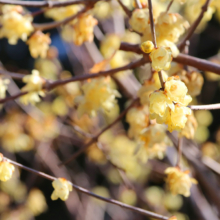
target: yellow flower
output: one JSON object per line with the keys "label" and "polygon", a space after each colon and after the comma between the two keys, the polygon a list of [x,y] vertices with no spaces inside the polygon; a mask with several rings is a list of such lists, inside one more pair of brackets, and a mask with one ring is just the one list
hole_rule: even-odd
{"label": "yellow flower", "polygon": [[110,82],[110,78],[99,78],[97,79],[93,79],[89,82],[85,83],[82,87],[82,88],[84,95],[82,96],[77,96],[75,100],[78,105],[78,109],[77,110],[78,114],[80,117],[84,114],[86,113],[92,116],[95,116],[97,111],[100,109],[102,109],[107,112],[114,108],[117,102],[115,97],[120,97],[120,95],[118,91],[114,89],[111,88]]}
{"label": "yellow flower", "polygon": [[159,41],[166,40],[176,43],[179,39],[181,35],[185,32],[185,29],[189,28],[189,24],[180,14],[176,13],[172,13],[162,12],[159,16],[157,20],[156,28]]}
{"label": "yellow flower", "polygon": [[178,168],[174,167],[170,167],[165,170],[165,174],[167,174],[167,178],[166,180],[167,186],[171,192],[171,193],[175,195],[178,194],[184,195],[185,197],[189,197],[190,195],[190,189],[192,185],[192,184],[196,184],[197,182],[194,178],[190,178],[189,174],[188,176],[189,171],[182,171]]}
{"label": "yellow flower", "polygon": [[152,62],[152,68],[157,71],[166,70],[168,70],[170,67],[172,59],[172,53],[170,49],[170,48],[160,46],[160,47],[154,49],[150,54],[150,58]]}
{"label": "yellow flower", "polygon": [[184,128],[188,118],[186,117],[190,115],[191,115],[192,112],[190,108],[182,106],[176,103],[174,111],[170,111],[167,118],[166,119],[166,124],[168,124],[168,129],[171,133],[174,130],[180,130]]}
{"label": "yellow flower", "polygon": [[187,121],[184,128],[181,131],[179,135],[182,136],[183,136],[189,139],[194,139],[194,136],[198,125],[197,124],[196,118],[195,118],[193,114],[189,116],[187,116]]}
{"label": "yellow flower", "polygon": [[0,78],[0,99],[1,99],[5,98],[6,94],[7,86],[10,82],[10,80],[8,79],[4,79]]}
{"label": "yellow flower", "polygon": [[37,216],[46,211],[48,207],[47,208],[47,204],[44,196],[41,190],[37,189],[32,189],[29,194],[27,200],[27,206],[31,211],[34,215],[35,216]]}
{"label": "yellow flower", "polygon": [[80,16],[77,20],[77,21],[73,26],[74,31],[73,34],[73,42],[78,46],[82,45],[84,42],[89,41],[87,42],[92,42],[94,37],[93,33],[93,29],[96,24],[97,26],[98,21],[91,15],[87,13],[84,13],[84,14]]}
{"label": "yellow flower", "polygon": [[141,50],[145,53],[151,53],[154,48],[154,45],[152,41],[146,41],[142,43],[141,46]]}
{"label": "yellow flower", "polygon": [[51,43],[51,38],[50,40],[49,34],[45,34],[40,31],[37,31],[31,36],[27,42],[28,46],[29,44],[29,49],[32,57],[35,58],[39,57],[44,58],[46,58],[47,52],[49,48],[49,44]]}
{"label": "yellow flower", "polygon": [[9,180],[12,176],[13,173],[15,169],[14,166],[7,161],[1,161],[0,164],[0,180],[5,182],[5,181]]}
{"label": "yellow flower", "polygon": [[188,90],[185,84],[180,80],[178,76],[174,77],[169,77],[166,82],[165,85],[165,90],[164,90],[170,100],[177,103],[181,103],[182,105],[187,106],[192,100],[191,96],[187,95]]}
{"label": "yellow flower", "polygon": [[59,178],[57,179],[52,182],[52,186],[54,187],[54,190],[51,196],[52,201],[53,200],[57,200],[59,198],[64,201],[68,199],[69,193],[71,190],[72,192],[72,186],[70,182],[63,178]]}
{"label": "yellow flower", "polygon": [[31,75],[27,75],[24,77],[23,78],[23,82],[27,83],[26,84],[21,90],[23,92],[30,92],[27,94],[22,96],[20,99],[21,102],[26,105],[29,103],[33,104],[33,105],[38,102],[40,102],[39,94],[41,96],[45,96],[45,94],[43,90],[42,89],[43,85],[45,81],[40,77],[39,72],[40,71],[34,70],[33,70]]}
{"label": "yellow flower", "polygon": [[143,33],[146,28],[150,28],[149,21],[149,10],[147,9],[135,9],[132,14],[132,16],[129,21],[130,25],[131,25],[132,29],[138,32]]}
{"label": "yellow flower", "polygon": [[16,44],[19,39],[21,39],[26,42],[27,38],[34,29],[31,23],[32,21],[32,17],[30,16],[26,16],[22,15],[23,11],[23,9],[19,6],[11,6],[5,5],[3,6],[2,7],[2,11],[3,15],[0,19],[2,26],[0,33],[0,38],[6,37],[8,40],[9,44]]}
{"label": "yellow flower", "polygon": [[162,117],[165,115],[168,106],[173,112],[174,108],[174,105],[172,101],[168,99],[168,98],[164,93],[163,91],[158,90],[150,94],[150,113],[152,114],[156,114]]}

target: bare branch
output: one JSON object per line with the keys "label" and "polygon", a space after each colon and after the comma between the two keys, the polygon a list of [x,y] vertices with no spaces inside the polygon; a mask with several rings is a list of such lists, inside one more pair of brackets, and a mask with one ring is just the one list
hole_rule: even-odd
{"label": "bare branch", "polygon": [[[58,7],[71,5],[78,4],[87,4],[88,2],[88,0],[72,0],[60,2],[50,1],[25,1],[7,0],[0,0],[0,4],[20,5],[22,6],[29,7],[51,7],[49,8]],[[90,2],[93,0],[89,0]],[[92,1],[95,2],[97,1]]]}
{"label": "bare branch", "polygon": [[137,8],[141,9],[142,7],[142,6],[139,0],[135,0],[135,1]]}
{"label": "bare branch", "polygon": [[[109,203],[116,205],[129,210],[142,214],[146,216],[160,220],[166,220],[170,219],[168,217],[157,214],[143,209],[128,205],[113,199],[103,197],[93,193],[84,188],[74,184],[70,182],[73,188],[78,191],[82,193],[86,194],[93,197],[106,202]],[[3,158],[12,164],[25,170],[29,172],[31,172],[42,177],[51,181],[53,181],[57,179],[57,178],[54,177],[44,173],[28,167],[9,159],[5,157]]]}
{"label": "bare branch", "polygon": [[176,166],[177,167],[181,168],[180,167],[180,163],[182,155],[182,149],[183,141],[182,137],[179,137],[178,140],[178,154]]}
{"label": "bare branch", "polygon": [[218,104],[220,103],[216,104],[202,105],[194,105],[188,106],[190,109],[195,110],[213,110],[220,109],[220,104]]}
{"label": "bare branch", "polygon": [[118,2],[126,14],[129,18],[132,16],[132,12],[125,6],[121,0],[118,0]]}
{"label": "bare branch", "polygon": [[193,34],[200,23],[203,17],[205,12],[207,11],[209,4],[212,1],[210,0],[206,0],[205,4],[202,6],[201,11],[201,12],[198,17],[189,30],[189,31],[183,40],[178,46],[178,48],[181,52],[184,48],[186,43],[186,41],[190,39]]}
{"label": "bare branch", "polygon": [[167,7],[166,11],[168,14],[168,12],[174,1],[175,0],[170,0],[170,2],[168,6]]}
{"label": "bare branch", "polygon": [[[220,75],[220,65],[214,63],[206,60],[187,55],[181,53],[175,58],[173,58],[173,61],[185,65],[191,66],[203,71],[209,71],[217,74]],[[120,50],[134,52],[138,54],[143,54],[138,44],[134,45],[127,43],[122,42],[120,46]]]}
{"label": "bare branch", "polygon": [[100,136],[106,131],[112,127],[124,117],[128,111],[130,109],[135,105],[136,105],[139,100],[139,98],[135,98],[137,99],[134,99],[132,103],[117,117],[114,121],[103,129],[96,135],[86,144],[77,152],[74,154],[68,159],[59,165],[65,165],[73,160],[83,153],[87,148],[97,141]]}
{"label": "bare branch", "polygon": [[[81,75],[64,80],[58,80],[53,82],[47,81],[46,82],[43,87],[43,89],[48,90],[48,91],[53,89],[58,86],[59,86],[72,82],[78,81],[82,81],[93,78],[97,78],[98,77],[112,75],[118,72],[130,69],[133,69],[142,65],[146,63],[148,61],[144,58],[142,58],[138,60],[130,63],[122,67],[117,68],[105,71],[101,71],[95,74],[88,73],[86,74]],[[8,101],[13,100],[28,93],[29,92],[22,92],[13,96],[7,97],[3,99],[0,99],[0,103],[4,103]],[[15,73],[11,73],[7,71],[0,70],[0,74],[9,75],[12,77],[16,77],[16,75]],[[18,77],[16,78],[22,79],[21,76],[23,74],[18,74]]]}
{"label": "bare branch", "polygon": [[34,24],[34,23],[32,24],[35,30],[42,30],[40,31],[52,29],[68,23],[76,18],[87,11],[87,10],[91,9],[88,7],[84,7],[83,9],[76,14],[73,15],[61,21],[53,22],[46,23],[40,24]]}

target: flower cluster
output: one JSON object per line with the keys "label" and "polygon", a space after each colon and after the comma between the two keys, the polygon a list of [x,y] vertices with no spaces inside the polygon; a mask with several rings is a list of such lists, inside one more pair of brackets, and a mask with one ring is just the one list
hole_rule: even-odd
{"label": "flower cluster", "polygon": [[52,186],[54,187],[54,190],[51,196],[52,201],[53,200],[57,200],[59,198],[64,201],[68,199],[69,193],[71,190],[72,192],[72,186],[70,182],[63,178],[59,178],[57,179],[52,182]]}
{"label": "flower cluster", "polygon": [[179,80],[179,77],[175,76],[177,77],[169,77],[166,82],[164,91],[160,90],[158,90],[150,94],[150,118],[152,119],[156,119],[157,123],[161,123],[159,124],[165,123],[168,125],[168,129],[171,133],[174,130],[180,130],[184,127],[187,120],[187,116],[192,114],[191,113],[191,109],[187,108],[186,106],[190,103],[192,99],[191,96],[187,95],[187,88],[183,82]]}
{"label": "flower cluster", "polygon": [[24,76],[23,78],[23,82],[27,84],[20,90],[23,92],[28,92],[28,94],[22,96],[20,99],[21,102],[26,105],[29,103],[30,103],[33,105],[38,102],[40,102],[39,94],[41,96],[45,96],[45,94],[43,90],[42,89],[43,85],[45,81],[40,77],[40,75],[39,71],[35,70],[33,70],[31,75]]}
{"label": "flower cluster", "polygon": [[90,115],[91,116],[95,116],[97,111],[102,108],[105,112],[111,111],[115,106],[117,102],[116,101],[116,97],[120,97],[120,95],[118,91],[112,88],[110,83],[111,79],[108,77],[104,78],[93,79],[90,81],[85,83],[82,87],[83,93],[85,95],[76,97],[75,101],[78,103],[78,107],[77,111],[79,116],[81,117],[82,115],[86,113]]}
{"label": "flower cluster", "polygon": [[45,34],[40,31],[37,31],[31,36],[27,42],[28,46],[29,44],[29,49],[32,57],[35,58],[39,57],[44,58],[46,58],[47,52],[49,48],[49,44],[51,43],[51,38],[50,40],[49,34]]}
{"label": "flower cluster", "polygon": [[77,19],[77,21],[73,26],[74,31],[73,34],[73,41],[76,45],[80,46],[81,45],[85,42],[88,41],[88,42],[92,42],[94,37],[93,33],[93,29],[95,25],[97,25],[98,22],[97,21],[91,14],[86,13],[82,15]]}
{"label": "flower cluster", "polygon": [[17,6],[6,5],[2,6],[2,16],[0,16],[0,21],[2,25],[0,33],[0,38],[7,37],[10,44],[16,44],[19,39],[21,39],[26,42],[28,36],[29,36],[34,29],[31,23],[32,21],[32,17],[23,15],[24,11],[22,7],[18,6]]}
{"label": "flower cluster", "polygon": [[178,168],[174,167],[170,167],[165,170],[165,174],[167,174],[167,178],[166,180],[167,186],[171,192],[171,193],[175,195],[178,194],[184,195],[185,197],[189,197],[190,195],[190,189],[192,185],[192,184],[196,184],[197,182],[194,178],[190,178],[189,174],[188,176],[189,171],[182,171]]}
{"label": "flower cluster", "polygon": [[12,176],[13,173],[15,169],[14,166],[7,161],[5,161],[2,154],[0,154],[0,180],[5,182],[5,181],[9,180]]}
{"label": "flower cluster", "polygon": [[[184,34],[185,30],[189,28],[189,24],[182,16],[177,13],[172,13],[162,12],[157,18],[155,22],[156,35],[157,41],[157,45],[159,46],[168,47],[172,50],[172,54],[175,58],[179,53],[179,51],[175,43],[177,43],[181,35]],[[142,42],[152,40],[151,32],[150,28],[145,28],[144,32],[143,33]]]}

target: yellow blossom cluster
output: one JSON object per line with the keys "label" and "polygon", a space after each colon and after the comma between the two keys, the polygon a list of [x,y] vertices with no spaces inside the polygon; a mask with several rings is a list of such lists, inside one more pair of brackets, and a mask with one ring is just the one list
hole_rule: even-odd
{"label": "yellow blossom cluster", "polygon": [[111,88],[111,84],[110,83],[111,79],[108,77],[104,78],[93,79],[85,83],[82,87],[83,95],[81,96],[76,97],[75,101],[78,103],[78,107],[77,111],[79,116],[81,117],[85,113],[90,115],[91,116],[95,116],[97,111],[101,109],[103,109],[105,113],[106,112],[110,111],[115,107],[116,103],[117,103],[116,98],[121,96],[117,90]]}
{"label": "yellow blossom cluster", "polygon": [[97,21],[91,14],[87,13],[86,13],[82,15],[77,19],[77,21],[73,26],[74,31],[73,32],[73,42],[78,46],[82,45],[84,42],[89,41],[87,42],[92,42],[94,37],[93,33],[93,29],[95,25],[97,25],[98,22]]}
{"label": "yellow blossom cluster", "polygon": [[[172,54],[175,58],[179,53],[179,51],[176,45],[175,45],[178,41],[181,35],[185,33],[185,30],[189,28],[189,24],[180,14],[176,13],[161,12],[159,16],[157,18],[155,22],[155,26],[157,43],[158,46],[168,47],[172,50]],[[152,41],[151,30],[149,26],[147,29],[146,27],[143,33],[142,42],[148,41]]]}
{"label": "yellow blossom cluster", "polygon": [[51,196],[52,201],[53,200],[57,200],[59,198],[64,201],[68,199],[69,193],[71,190],[72,192],[72,186],[70,182],[63,178],[59,178],[57,179],[52,182],[52,187],[53,185],[54,190]]}
{"label": "yellow blossom cluster", "polygon": [[45,94],[43,90],[42,89],[43,85],[45,81],[40,76],[40,75],[39,71],[36,70],[32,70],[32,74],[31,75],[27,75],[23,77],[23,82],[27,84],[20,90],[23,92],[28,92],[27,94],[22,96],[20,99],[21,102],[26,105],[30,103],[33,105],[38,102],[40,102],[40,98],[39,95],[41,96],[45,96]]}
{"label": "yellow blossom cluster", "polygon": [[29,36],[34,29],[31,23],[32,22],[32,18],[31,16],[23,15],[24,11],[22,7],[20,6],[7,5],[3,5],[2,8],[2,14],[0,17],[0,22],[2,26],[1,29],[0,34],[0,38],[7,37],[10,44],[16,44],[19,39],[21,39],[26,42],[28,36]]}
{"label": "yellow blossom cluster", "polygon": [[190,178],[189,173],[189,171],[182,171],[178,168],[174,167],[170,167],[165,170],[165,174],[167,174],[167,178],[166,180],[167,186],[171,192],[171,193],[175,195],[178,194],[184,195],[185,197],[189,197],[190,195],[190,189],[192,185],[192,184],[196,184],[197,182],[194,178]]}
{"label": "yellow blossom cluster", "polygon": [[0,154],[0,180],[5,182],[6,181],[10,179],[11,178],[14,171],[15,170],[14,166],[7,161],[5,160],[4,159],[2,154]]}
{"label": "yellow blossom cluster", "polygon": [[34,144],[34,140],[27,134],[25,133],[23,125],[24,125],[24,115],[20,114],[16,112],[12,112],[12,114],[8,114],[5,119],[5,120],[1,122],[0,131],[0,141],[2,145],[2,146],[6,151],[13,152],[27,151],[33,149]]}
{"label": "yellow blossom cluster", "polygon": [[29,45],[29,49],[32,57],[35,58],[41,57],[42,58],[46,58],[47,52],[49,48],[49,44],[51,43],[51,38],[50,40],[49,34],[44,34],[44,33],[40,31],[37,31],[28,39],[27,44]]}
{"label": "yellow blossom cluster", "polygon": [[152,119],[156,119],[157,123],[161,124],[165,122],[168,126],[168,130],[171,132],[174,130],[180,130],[184,127],[187,120],[187,116],[192,114],[191,113],[191,109],[187,107],[184,106],[186,106],[190,103],[192,99],[191,96],[187,95],[188,90],[184,83],[180,81],[178,76],[174,77],[169,77],[166,82],[164,91],[160,90],[158,90],[150,94],[150,118]]}

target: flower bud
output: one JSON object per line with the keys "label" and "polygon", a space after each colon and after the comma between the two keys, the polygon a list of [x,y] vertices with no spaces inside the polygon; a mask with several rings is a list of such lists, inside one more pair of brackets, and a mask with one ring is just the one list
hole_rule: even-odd
{"label": "flower bud", "polygon": [[141,46],[141,50],[145,53],[151,53],[154,48],[154,45],[152,41],[146,41],[142,43]]}

